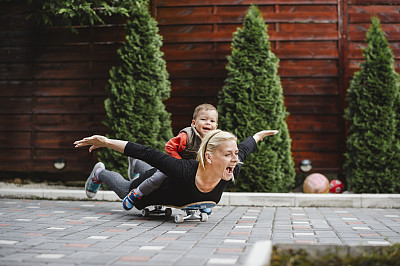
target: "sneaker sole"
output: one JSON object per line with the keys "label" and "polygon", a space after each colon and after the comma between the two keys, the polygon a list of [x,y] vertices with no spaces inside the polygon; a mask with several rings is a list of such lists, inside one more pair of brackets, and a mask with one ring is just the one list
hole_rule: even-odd
{"label": "sneaker sole", "polygon": [[[123,201],[123,205],[122,203],[124,209],[128,211],[132,209],[134,206],[134,205],[129,198],[128,199],[127,197],[125,202],[125,198]],[[128,201],[132,206],[133,207],[129,208],[125,205],[126,201]]]}
{"label": "sneaker sole", "polygon": [[131,167],[132,169],[132,163],[131,165],[132,158],[130,157],[128,157],[128,171],[127,169],[128,173],[128,179],[131,180],[132,180],[132,171]]}
{"label": "sneaker sole", "polygon": [[105,168],[104,164],[100,162],[94,166],[94,167],[87,180],[86,179],[85,187],[85,191],[88,198],[93,198],[98,193],[96,192],[92,192],[88,191],[88,186],[89,188],[90,183],[92,180],[94,175],[97,170],[97,169],[101,168]]}
{"label": "sneaker sole", "polygon": [[132,176],[133,170],[134,170],[132,166],[132,161],[137,159],[133,159],[130,157],[128,157],[128,171],[127,169],[128,174],[128,178],[131,182],[132,181],[138,178],[141,175],[138,173],[134,173],[136,174]]}

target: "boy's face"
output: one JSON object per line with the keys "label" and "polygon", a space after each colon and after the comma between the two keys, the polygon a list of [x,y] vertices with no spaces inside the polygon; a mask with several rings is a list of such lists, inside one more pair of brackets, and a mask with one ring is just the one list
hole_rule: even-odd
{"label": "boy's face", "polygon": [[215,130],[217,127],[217,118],[218,116],[216,111],[214,110],[203,110],[199,112],[197,118],[192,120],[192,124],[196,129],[202,138],[210,131]]}

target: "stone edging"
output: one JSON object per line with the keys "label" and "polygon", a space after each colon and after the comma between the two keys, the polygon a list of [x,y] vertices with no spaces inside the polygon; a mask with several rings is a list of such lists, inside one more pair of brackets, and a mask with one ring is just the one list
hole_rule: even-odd
{"label": "stone edging", "polygon": [[[400,208],[400,194],[315,194],[293,193],[253,193],[225,192],[222,197],[219,205],[246,206],[286,207],[338,207],[361,208]],[[0,197],[5,198],[19,198],[42,199],[67,200],[89,200],[86,196],[84,190],[50,189],[29,189],[19,188],[15,189],[5,188],[0,188]],[[99,191],[94,200],[107,201],[121,201],[113,191]]]}

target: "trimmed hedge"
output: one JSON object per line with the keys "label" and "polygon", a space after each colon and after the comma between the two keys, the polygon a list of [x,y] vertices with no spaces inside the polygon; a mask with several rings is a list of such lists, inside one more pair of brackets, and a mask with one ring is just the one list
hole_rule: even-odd
{"label": "trimmed hedge", "polygon": [[356,193],[400,193],[400,126],[399,122],[400,110],[399,74],[395,72],[393,54],[383,32],[378,18],[373,17],[371,26],[366,36],[367,47],[362,49],[365,60],[361,65],[361,70],[355,73],[346,97],[348,105],[345,111],[345,117],[349,123],[347,142],[347,150],[345,154],[344,173],[348,183],[348,189]]}
{"label": "trimmed hedge", "polygon": [[359,266],[363,265],[368,266],[372,265],[376,266],[380,265],[384,266],[389,265],[400,265],[400,244],[393,244],[395,245],[384,247],[373,246],[366,247],[364,252],[353,254],[342,254],[346,252],[340,250],[344,247],[338,246],[337,251],[332,253],[328,253],[324,255],[314,256],[310,255],[306,248],[297,250],[281,250],[274,247],[274,248],[270,264],[272,266],[293,265],[300,266],[318,266],[316,265],[325,266],[332,266],[355,265]]}
{"label": "trimmed hedge", "polygon": [[[163,54],[160,49],[162,45],[162,38],[158,33],[157,22],[149,14],[147,5],[137,3],[131,14],[132,19],[127,22],[126,27],[128,33],[125,44],[117,51],[120,58],[119,66],[111,68],[108,90],[110,96],[105,101],[106,116],[104,122],[110,131],[108,138],[128,140],[153,147],[163,151],[165,143],[172,137],[170,114],[166,110],[163,101],[170,97],[170,83],[165,60],[162,58]],[[100,160],[104,162],[107,168],[125,175],[127,167],[127,159],[121,154],[110,149],[103,149],[98,155]]]}
{"label": "trimmed hedge", "polygon": [[263,18],[257,6],[251,5],[243,22],[243,28],[238,28],[233,35],[232,48],[232,54],[228,56],[227,75],[224,86],[218,95],[219,127],[237,135],[240,141],[259,131],[267,129],[275,129],[280,131],[277,135],[268,137],[259,144],[259,151],[248,158],[242,168],[241,177],[237,179],[233,190],[242,191],[267,192],[288,192],[293,188],[295,176],[294,164],[291,152],[291,140],[286,122],[287,114],[284,104],[283,91],[278,73],[279,59],[272,53],[265,23]]}

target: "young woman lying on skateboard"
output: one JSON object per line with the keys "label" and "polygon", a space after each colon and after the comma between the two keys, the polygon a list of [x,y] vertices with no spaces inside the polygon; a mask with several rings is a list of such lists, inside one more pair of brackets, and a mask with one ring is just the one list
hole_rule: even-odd
{"label": "young woman lying on skateboard", "polygon": [[214,129],[203,138],[196,160],[189,160],[177,159],[150,147],[127,141],[111,139],[98,135],[91,136],[74,142],[76,148],[90,145],[89,152],[102,147],[110,148],[131,157],[142,160],[155,167],[136,179],[128,181],[118,173],[106,170],[103,163],[96,164],[88,179],[85,189],[88,197],[94,197],[101,183],[105,184],[107,188],[115,192],[122,200],[142,182],[153,175],[158,169],[167,176],[161,185],[151,193],[135,201],[135,207],[140,210],[148,206],[157,205],[183,206],[192,203],[206,201],[219,202],[223,192],[229,183],[238,176],[242,164],[248,155],[257,150],[256,143],[264,139],[264,137],[276,134],[277,130],[269,130],[261,131],[237,145],[237,138],[229,132]]}

